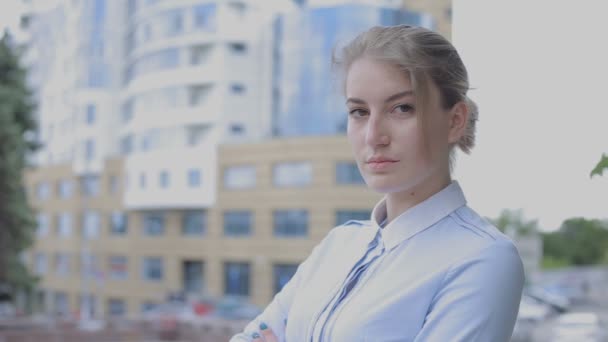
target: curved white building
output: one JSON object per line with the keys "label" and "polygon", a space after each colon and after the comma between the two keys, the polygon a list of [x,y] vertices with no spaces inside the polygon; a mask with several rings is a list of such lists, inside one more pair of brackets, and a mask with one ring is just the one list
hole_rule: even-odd
{"label": "curved white building", "polygon": [[125,155],[126,173],[129,179],[124,201],[128,209],[208,207],[215,202],[217,146],[220,142],[254,140],[269,135],[271,106],[272,54],[271,26],[272,11],[259,6],[259,1],[216,0],[206,1],[196,0],[144,1],[130,0],[127,11],[127,32],[123,91],[121,97],[120,151]]}

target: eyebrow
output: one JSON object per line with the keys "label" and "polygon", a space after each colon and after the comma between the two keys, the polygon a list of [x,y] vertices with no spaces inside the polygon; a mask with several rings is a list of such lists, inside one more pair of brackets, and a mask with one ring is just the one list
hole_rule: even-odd
{"label": "eyebrow", "polygon": [[[391,102],[397,99],[408,96],[413,96],[414,92],[410,90],[409,90],[394,94],[385,99],[385,103]],[[361,99],[357,98],[348,98],[345,103],[353,102],[351,103],[361,104],[365,104],[365,101]]]}

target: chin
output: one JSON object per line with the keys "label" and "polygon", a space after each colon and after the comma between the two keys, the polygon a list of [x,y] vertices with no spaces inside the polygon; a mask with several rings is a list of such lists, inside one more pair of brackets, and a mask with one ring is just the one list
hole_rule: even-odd
{"label": "chin", "polygon": [[371,180],[367,182],[369,188],[370,188],[374,191],[382,194],[386,194],[396,192],[402,191],[403,185],[394,182],[390,182],[385,180]]}
{"label": "chin", "polygon": [[395,193],[400,192],[407,191],[413,188],[422,181],[419,179],[414,180],[401,177],[380,177],[373,175],[365,180],[369,188],[376,192],[383,194]]}

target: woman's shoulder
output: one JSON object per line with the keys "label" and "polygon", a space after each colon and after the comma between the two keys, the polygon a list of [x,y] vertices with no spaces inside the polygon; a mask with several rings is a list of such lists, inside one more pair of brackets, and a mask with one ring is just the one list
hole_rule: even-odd
{"label": "woman's shoulder", "polygon": [[489,220],[479,215],[472,209],[465,205],[456,210],[442,220],[432,236],[429,236],[428,242],[433,244],[434,250],[441,254],[443,250],[452,261],[459,261],[484,258],[490,255],[497,257],[502,257],[516,261],[520,259],[516,246],[513,240],[502,232]]}
{"label": "woman's shoulder", "polygon": [[503,233],[488,219],[480,215],[470,207],[465,205],[459,208],[449,215],[449,220],[445,220],[445,225],[455,229],[455,231],[477,240],[483,244],[505,243],[512,244],[513,242],[508,236]]}

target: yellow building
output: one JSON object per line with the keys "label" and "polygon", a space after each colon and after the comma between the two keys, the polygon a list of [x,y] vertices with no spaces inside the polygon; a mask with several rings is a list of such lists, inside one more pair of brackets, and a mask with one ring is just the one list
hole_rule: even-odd
{"label": "yellow building", "polygon": [[180,291],[208,294],[217,297],[228,294],[246,296],[255,304],[264,306],[291,275],[297,266],[332,227],[349,219],[365,219],[380,196],[366,189],[352,159],[351,151],[344,136],[268,140],[267,142],[223,145],[219,147],[217,202],[210,210],[175,208],[168,210],[125,211],[123,204],[124,187],[138,186],[137,182],[127,182],[121,160],[107,160],[99,177],[75,178],[69,165],[38,168],[27,172],[26,178],[33,205],[38,211],[39,226],[36,242],[27,255],[27,262],[42,279],[38,298],[46,312],[77,312],[82,303],[89,303],[96,316],[135,314],[163,300],[170,293]]}

